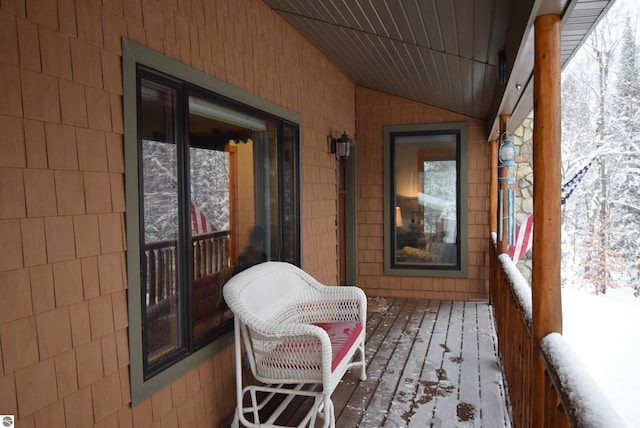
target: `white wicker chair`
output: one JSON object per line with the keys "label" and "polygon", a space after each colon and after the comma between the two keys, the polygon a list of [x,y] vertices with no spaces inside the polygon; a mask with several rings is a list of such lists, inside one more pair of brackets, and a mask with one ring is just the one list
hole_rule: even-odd
{"label": "white wicker chair", "polygon": [[[267,262],[252,267],[232,277],[223,288],[224,298],[235,316],[235,352],[237,405],[233,425],[237,427],[239,421],[246,426],[276,426],[276,420],[296,395],[313,396],[313,405],[298,426],[313,426],[318,415],[324,419],[323,427],[335,427],[334,409],[330,396],[348,369],[355,366],[360,367],[360,380],[366,380],[366,374],[364,350],[366,321],[366,296],[360,288],[348,286],[335,287],[323,285],[294,265],[281,262]],[[241,357],[243,344],[247,354],[252,374],[262,384],[243,386]],[[285,398],[279,408],[269,416],[258,414],[267,402],[282,393]],[[248,392],[250,403],[245,408],[244,397]],[[357,350],[361,357],[356,361],[352,360]]]}

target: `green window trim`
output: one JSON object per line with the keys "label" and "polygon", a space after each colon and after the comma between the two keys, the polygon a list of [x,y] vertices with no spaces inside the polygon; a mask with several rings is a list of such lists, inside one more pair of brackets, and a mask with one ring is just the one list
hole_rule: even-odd
{"label": "green window trim", "polygon": [[[123,39],[123,96],[125,175],[127,239],[127,265],[131,401],[134,407],[190,371],[233,344],[233,331],[227,333],[147,380],[144,379],[144,355],[141,326],[142,322],[142,298],[140,278],[140,228],[138,196],[139,183],[138,146],[137,75],[137,65],[146,66],[243,104],[296,124],[301,123],[301,116],[296,113],[226,83],[202,72],[127,39]],[[301,241],[299,250],[302,255]]]}
{"label": "green window trim", "polygon": [[[384,252],[384,274],[396,276],[466,278],[468,274],[468,149],[468,124],[464,122],[447,123],[398,125],[385,126],[383,130],[384,154],[384,230],[383,238]],[[457,157],[458,167],[458,199],[457,220],[458,226],[457,233],[458,259],[455,265],[431,267],[427,266],[399,266],[396,262],[396,212],[397,208],[396,185],[396,169],[393,139],[397,136],[429,134],[448,133],[459,135],[459,141]]]}

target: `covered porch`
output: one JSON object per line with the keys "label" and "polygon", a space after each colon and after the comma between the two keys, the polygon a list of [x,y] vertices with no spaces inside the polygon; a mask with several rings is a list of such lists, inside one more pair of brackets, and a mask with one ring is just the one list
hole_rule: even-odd
{"label": "covered porch", "polygon": [[[496,243],[492,241],[492,280],[491,301],[451,301],[368,297],[366,338],[367,380],[361,381],[356,370],[347,373],[332,395],[337,427],[431,427],[462,426],[485,427],[603,427],[624,426],[617,413],[559,333],[551,333],[536,344],[532,329],[531,292],[519,271],[505,254],[498,255]],[[298,426],[311,404],[311,398],[291,402],[274,422],[285,426]],[[269,418],[281,400],[277,398],[260,413],[262,420]],[[542,377],[536,379],[534,366],[538,360],[543,367]],[[220,428],[232,427],[233,414],[221,424]],[[316,426],[322,426],[323,420],[317,419]]]}
{"label": "covered porch", "polygon": [[[293,230],[279,226],[285,215],[268,215],[281,238],[273,258],[283,261],[288,247],[297,263],[324,284],[357,284],[372,298],[367,335],[368,381],[347,377],[335,394],[337,426],[471,425],[476,426],[619,426],[605,400],[598,400],[579,366],[562,361],[561,320],[547,315],[560,312],[558,274],[559,168],[559,72],[613,1],[585,0],[365,1],[201,0],[64,1],[19,0],[0,2],[0,86],[7,95],[0,100],[2,139],[0,206],[0,294],[0,400],[4,414],[16,416],[17,426],[212,427],[224,422],[234,408],[233,351],[231,333],[196,341],[223,313],[210,314],[211,301],[221,302],[217,280],[199,289],[200,277],[228,270],[235,254],[225,234],[191,240],[188,185],[172,207],[183,219],[177,223],[182,238],[182,281],[163,281],[163,274],[174,268],[172,242],[163,238],[159,247],[143,247],[140,168],[143,88],[152,88],[154,112],[175,112],[148,116],[151,136],[174,148],[169,128],[186,149],[202,140],[187,130],[191,115],[189,94],[222,101],[238,112],[252,111],[278,123],[278,136],[291,132],[290,151],[270,152],[267,143],[254,149],[290,167],[289,181],[275,184],[276,173],[255,178],[253,160],[241,177],[244,188],[224,185],[258,206],[247,225],[263,221],[272,208],[289,209]],[[385,272],[385,254],[399,249],[384,242],[397,229],[390,211],[400,204],[387,203],[385,171],[393,169],[383,145],[384,126],[444,125],[454,123],[468,151],[458,167],[467,173],[457,191],[465,208],[461,209],[458,262],[447,277],[425,270],[413,276]],[[497,142],[537,104],[535,118],[536,194],[533,295],[523,287],[502,245],[489,237],[497,230]],[[182,322],[181,335],[172,335],[171,356],[148,371],[149,354],[165,357],[163,340],[146,340],[170,328],[145,323],[167,307],[178,283],[185,294],[170,324]],[[344,130],[357,140],[351,158],[339,160],[330,151],[330,140]],[[259,197],[265,188],[281,189],[291,183],[290,202]],[[242,206],[229,197],[225,206],[240,213]],[[239,228],[236,243],[242,243],[247,227]],[[546,44],[534,54],[534,40]],[[144,270],[150,273],[148,283],[140,281]],[[226,145],[236,147],[241,140],[229,139]],[[182,179],[191,174],[184,161]]]}

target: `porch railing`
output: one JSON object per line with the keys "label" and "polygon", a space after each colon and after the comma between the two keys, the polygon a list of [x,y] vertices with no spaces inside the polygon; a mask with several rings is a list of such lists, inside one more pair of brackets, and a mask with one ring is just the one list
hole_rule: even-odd
{"label": "porch railing", "polygon": [[[535,356],[532,329],[532,304],[531,289],[514,264],[506,254],[498,255],[493,238],[490,244],[490,296],[494,309],[494,315],[498,339],[498,346],[502,361],[505,378],[508,384],[513,423],[514,427],[572,427],[576,428],[625,426],[618,415],[570,347],[559,333],[553,333],[544,337],[539,345],[540,353]],[[534,369],[534,358],[542,358],[546,368],[544,379],[544,397],[533,397]],[[544,415],[532,414],[533,398],[543,401]]]}

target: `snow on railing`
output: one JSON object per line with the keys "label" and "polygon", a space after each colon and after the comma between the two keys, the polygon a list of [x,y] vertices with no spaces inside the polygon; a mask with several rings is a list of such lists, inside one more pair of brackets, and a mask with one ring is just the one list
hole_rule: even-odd
{"label": "snow on railing", "polygon": [[555,387],[561,391],[560,397],[564,408],[573,426],[584,428],[617,427],[624,427],[624,423],[611,405],[607,398],[588,372],[575,352],[560,333],[550,333],[541,340],[540,349]]}
{"label": "snow on railing", "polygon": [[[572,427],[587,428],[624,427],[624,423],[617,414],[604,394],[588,372],[575,352],[565,340],[560,333],[551,333],[543,338],[539,345],[542,358],[547,368],[547,372],[558,397],[561,401],[564,415],[568,420]],[[507,254],[499,254],[498,259],[503,272],[522,313],[523,320],[532,328],[532,289]]]}
{"label": "snow on railing", "polygon": [[530,286],[517,268],[515,264],[507,254],[500,254],[498,258],[506,275],[511,284],[515,296],[523,312],[523,317],[530,326],[532,322],[532,295]]}

